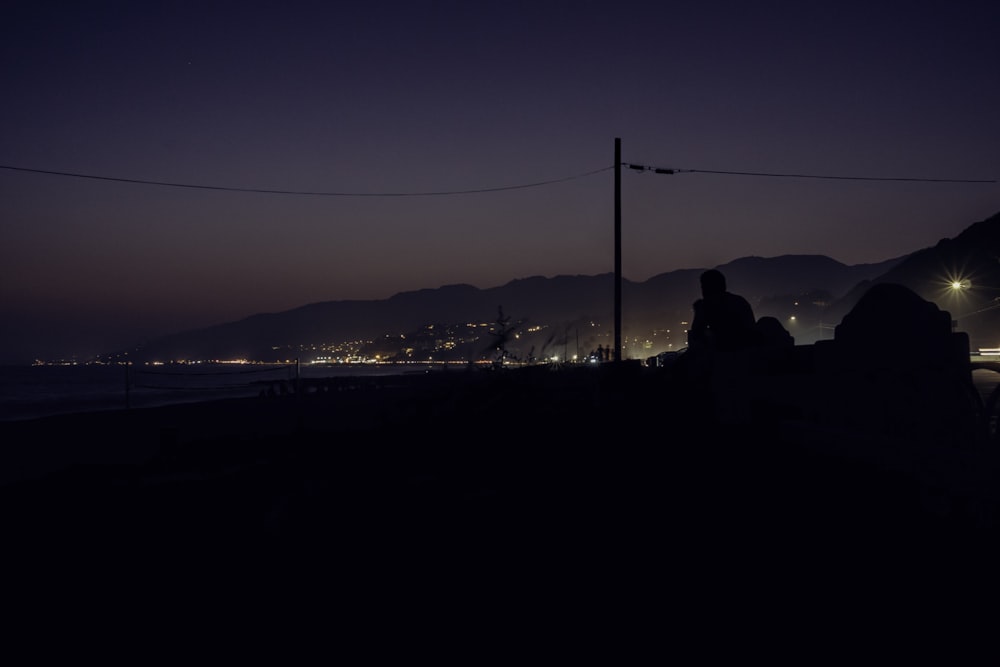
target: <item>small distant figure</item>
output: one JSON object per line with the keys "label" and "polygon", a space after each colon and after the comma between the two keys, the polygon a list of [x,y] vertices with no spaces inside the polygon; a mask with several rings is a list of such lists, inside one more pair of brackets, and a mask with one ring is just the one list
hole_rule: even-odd
{"label": "small distant figure", "polygon": [[710,269],[701,274],[700,279],[702,298],[694,302],[692,324],[688,334],[688,347],[691,352],[706,349],[717,351],[739,350],[753,345],[756,337],[756,320],[751,306],[745,298],[728,291],[725,275],[717,269]]}

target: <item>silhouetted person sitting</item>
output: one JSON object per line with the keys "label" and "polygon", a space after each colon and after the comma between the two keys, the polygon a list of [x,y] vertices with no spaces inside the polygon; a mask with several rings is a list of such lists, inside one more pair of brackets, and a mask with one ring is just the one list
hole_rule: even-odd
{"label": "silhouetted person sitting", "polygon": [[673,364],[671,370],[674,379],[679,382],[685,399],[694,402],[690,407],[699,409],[704,417],[714,413],[712,379],[715,373],[718,354],[743,350],[756,345],[761,337],[751,305],[744,297],[728,291],[725,277],[718,269],[709,269],[700,275],[702,297],[693,303],[693,321],[688,333],[688,348]]}
{"label": "silhouetted person sitting", "polygon": [[728,291],[725,277],[719,270],[711,269],[701,273],[700,279],[702,298],[694,302],[692,324],[688,334],[688,346],[690,351],[706,348],[713,351],[727,351],[743,349],[753,344],[756,337],[755,327],[756,321],[751,305],[744,297]]}

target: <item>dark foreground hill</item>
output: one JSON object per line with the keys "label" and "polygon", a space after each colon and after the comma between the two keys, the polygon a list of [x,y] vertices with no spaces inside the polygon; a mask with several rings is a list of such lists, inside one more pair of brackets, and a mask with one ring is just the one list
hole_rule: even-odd
{"label": "dark foreground hill", "polygon": [[[612,365],[563,371],[540,367],[507,373],[437,373],[335,394],[252,399],[46,419],[2,426],[6,457],[20,446],[25,464],[32,456],[52,462],[57,454],[78,462],[0,487],[8,605],[24,614],[40,606],[50,629],[61,612],[77,627],[96,619],[83,613],[99,599],[117,627],[177,627],[177,614],[219,632],[219,623],[239,621],[243,647],[247,627],[317,624],[339,637],[338,646],[362,644],[374,651],[412,651],[413,644],[383,643],[387,631],[397,643],[409,632],[447,642],[457,633],[494,634],[511,623],[566,637],[567,652],[579,651],[582,632],[610,641],[609,656],[633,649],[645,655],[662,641],[664,623],[684,637],[758,631],[779,621],[782,634],[842,626],[845,605],[854,621],[883,622],[885,613],[956,614],[995,589],[995,514],[984,512],[981,524],[962,504],[962,494],[928,488],[909,475],[808,446],[812,439],[788,439],[766,424],[729,426],[707,420],[637,365]],[[619,633],[633,639],[619,647]]]}

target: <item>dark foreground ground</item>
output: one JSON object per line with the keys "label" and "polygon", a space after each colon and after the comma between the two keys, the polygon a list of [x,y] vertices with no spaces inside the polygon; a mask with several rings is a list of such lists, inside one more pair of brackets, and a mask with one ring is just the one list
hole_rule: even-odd
{"label": "dark foreground ground", "polygon": [[104,625],[154,627],[188,637],[195,617],[201,630],[248,617],[246,628],[283,624],[321,628],[333,642],[361,642],[372,651],[451,647],[477,636],[479,656],[501,654],[533,636],[569,649],[620,656],[642,646],[670,654],[679,642],[701,644],[705,659],[722,646],[783,645],[793,637],[886,633],[886,622],[903,615],[935,624],[963,615],[986,622],[997,602],[996,513],[991,501],[956,488],[935,488],[903,472],[784,438],[777,420],[735,425],[704,420],[698,407],[635,368],[582,373],[545,370],[486,376],[441,373],[377,385],[340,386],[321,393],[70,416],[1,425],[5,477],[0,492],[8,602],[23,618],[46,624],[55,616],[94,621],[113,608]]}

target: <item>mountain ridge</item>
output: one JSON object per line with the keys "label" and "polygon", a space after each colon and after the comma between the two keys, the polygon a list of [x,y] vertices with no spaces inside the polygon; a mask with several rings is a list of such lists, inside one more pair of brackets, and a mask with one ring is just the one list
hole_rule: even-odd
{"label": "mountain ridge", "polygon": [[[480,288],[464,283],[400,292],[382,300],[338,300],[309,303],[286,311],[254,314],[239,320],[160,337],[130,355],[139,359],[184,359],[286,357],[298,346],[372,340],[387,336],[411,338],[426,325],[494,324],[505,316],[526,327],[532,324],[548,329],[548,338],[565,338],[567,327],[577,332],[583,326],[598,330],[584,337],[585,348],[610,344],[613,324],[614,273],[519,277],[497,287]],[[774,258],[747,257],[719,266],[731,276],[731,284],[757,304],[790,283],[789,272],[808,277],[797,282],[810,288],[831,284],[833,290],[844,290],[858,278],[876,275],[893,262],[852,267],[825,256],[786,255]],[[640,282],[622,280],[623,320],[628,328],[650,332],[683,322],[698,291],[698,277],[704,268],[667,271]],[[683,346],[682,339],[672,336],[668,345]]]}
{"label": "mountain ridge", "polygon": [[[501,334],[510,334],[510,353],[523,359],[541,359],[558,347],[564,357],[614,343],[615,277],[613,273],[517,277],[500,286],[481,289],[465,282],[399,292],[385,299],[320,301],[275,313],[260,313],[235,321],[160,337],[127,354],[135,360],[220,359],[248,358],[260,361],[378,355],[382,358],[443,359],[450,355],[487,355]],[[953,239],[943,239],[933,246],[880,262],[848,265],[824,255],[744,256],[714,267],[678,269],[661,273],[639,282],[621,279],[621,319],[624,357],[641,357],[686,345],[685,325],[699,292],[698,277],[705,268],[718,268],[726,275],[730,289],[747,297],[757,317],[774,316],[784,323],[799,345],[832,336],[834,326],[872,284],[897,281],[952,313],[958,325],[967,325],[974,345],[990,341],[993,330],[1000,330],[1000,301],[984,295],[987,285],[996,285],[996,295],[1000,297],[1000,212],[969,227]],[[959,303],[949,282],[959,276],[973,286]]]}

